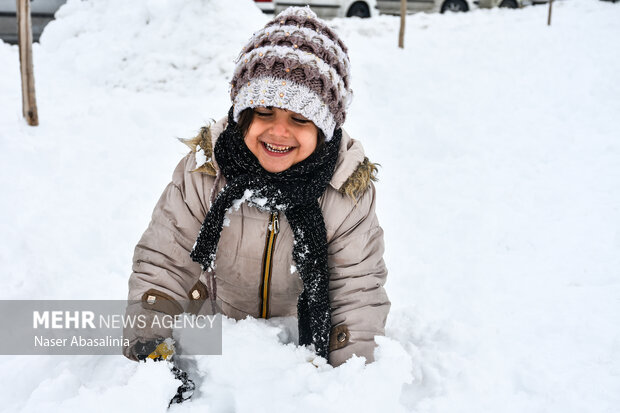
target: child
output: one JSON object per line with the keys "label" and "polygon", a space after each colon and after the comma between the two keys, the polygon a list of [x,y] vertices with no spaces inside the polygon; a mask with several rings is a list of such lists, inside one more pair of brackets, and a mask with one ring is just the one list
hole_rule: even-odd
{"label": "child", "polygon": [[[346,45],[308,8],[294,7],[284,11],[254,35],[240,55],[231,82],[232,105],[227,117],[204,129],[189,144],[193,151],[181,160],[153,213],[151,223],[135,248],[133,273],[129,281],[129,300],[142,300],[135,312],[152,315],[154,310],[171,314],[199,311],[206,299],[223,314],[234,319],[297,316],[300,345],[313,345],[315,352],[337,367],[354,354],[373,362],[374,335],[382,335],[390,304],[383,287],[387,273],[383,258],[383,233],[375,214],[375,165],[366,159],[361,145],[341,130],[351,98],[349,62]],[[130,343],[124,354],[131,359],[144,358],[160,340],[170,336],[170,330],[148,328],[125,331]],[[189,299],[191,304],[184,306],[179,303]]]}

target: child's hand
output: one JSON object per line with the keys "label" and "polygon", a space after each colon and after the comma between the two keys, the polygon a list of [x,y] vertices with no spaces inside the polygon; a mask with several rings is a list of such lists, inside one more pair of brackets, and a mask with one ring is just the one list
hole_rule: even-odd
{"label": "child's hand", "polygon": [[147,359],[151,359],[155,361],[166,360],[174,354],[174,343],[172,339],[161,339],[151,340],[144,342],[138,342],[134,347],[133,351],[139,361],[144,361]]}

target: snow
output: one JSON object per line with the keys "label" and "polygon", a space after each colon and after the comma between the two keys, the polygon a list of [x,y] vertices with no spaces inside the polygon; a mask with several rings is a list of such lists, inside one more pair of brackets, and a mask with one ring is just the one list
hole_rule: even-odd
{"label": "snow", "polygon": [[[378,215],[385,232],[387,265],[390,271],[386,288],[392,302],[385,338],[377,338],[376,363],[366,366],[360,357],[334,369],[297,345],[294,319],[224,321],[224,356],[196,356],[193,377],[199,386],[193,400],[170,411],[298,411],[535,412],[603,412],[616,410],[620,402],[620,145],[620,84],[615,81],[620,65],[614,42],[620,33],[618,5],[603,1],[573,0],[554,3],[552,27],[546,25],[547,7],[529,7],[519,10],[477,10],[464,14],[418,14],[408,17],[404,51],[397,48],[398,17],[331,21],[350,49],[354,97],[345,128],[363,143],[370,160],[381,164],[377,186]],[[249,0],[175,1],[152,0],[68,1],[33,49],[40,127],[29,128],[22,119],[17,48],[0,42],[0,165],[0,186],[6,192],[0,203],[2,299],[125,299],[132,253],[173,170],[188,149],[174,138],[194,136],[202,125],[225,115],[229,106],[228,86],[236,57],[248,38],[268,20]],[[50,411],[164,411],[177,386],[163,363],[136,364],[118,356],[0,356],[2,410],[9,412]]]}
{"label": "snow", "polygon": [[235,211],[238,211],[241,206],[245,201],[250,199],[253,195],[253,190],[247,189],[246,189],[243,194],[242,198],[233,200],[232,209],[233,207]]}
{"label": "snow", "polygon": [[259,208],[264,207],[266,206],[268,201],[270,201],[265,197],[252,197],[251,200],[252,204],[257,206]]}
{"label": "snow", "polygon": [[197,166],[198,167],[202,166],[209,160],[205,154],[203,149],[199,147],[196,151],[195,154],[195,162]]}

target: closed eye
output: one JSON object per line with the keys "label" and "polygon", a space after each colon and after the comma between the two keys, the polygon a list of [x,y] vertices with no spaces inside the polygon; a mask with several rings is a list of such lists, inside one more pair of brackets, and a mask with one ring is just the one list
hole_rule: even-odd
{"label": "closed eye", "polygon": [[293,118],[294,121],[300,124],[306,124],[310,122],[311,122],[311,121],[307,119]]}
{"label": "closed eye", "polygon": [[255,114],[259,116],[260,117],[268,117],[272,115],[272,112],[267,112],[255,111]]}

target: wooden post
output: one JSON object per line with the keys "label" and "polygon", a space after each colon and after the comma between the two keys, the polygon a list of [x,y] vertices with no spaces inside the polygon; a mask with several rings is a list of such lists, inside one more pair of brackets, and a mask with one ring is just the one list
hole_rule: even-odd
{"label": "wooden post", "polygon": [[548,26],[552,25],[551,24],[552,6],[553,0],[549,0],[548,17]]}
{"label": "wooden post", "polygon": [[20,66],[22,89],[22,99],[23,115],[30,126],[38,126],[38,115],[35,92],[32,53],[32,33],[30,7],[30,0],[16,0],[17,4],[18,36]]}
{"label": "wooden post", "polygon": [[399,41],[399,45],[398,43],[399,48],[404,48],[404,43],[405,27],[407,11],[407,0],[401,0],[400,15],[401,17],[400,22]]}

